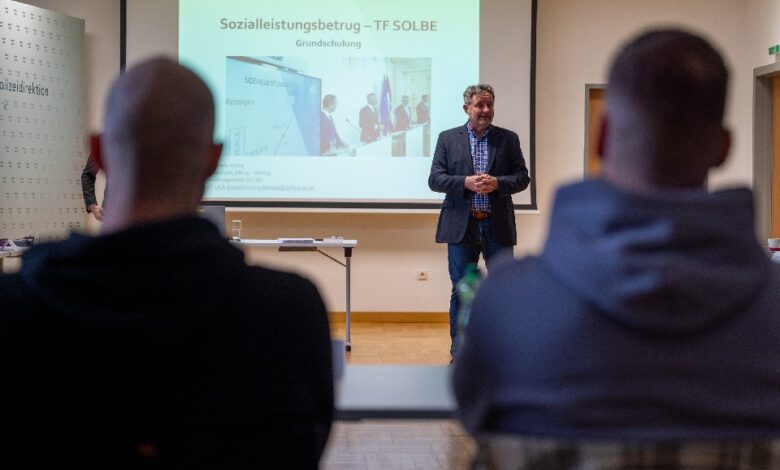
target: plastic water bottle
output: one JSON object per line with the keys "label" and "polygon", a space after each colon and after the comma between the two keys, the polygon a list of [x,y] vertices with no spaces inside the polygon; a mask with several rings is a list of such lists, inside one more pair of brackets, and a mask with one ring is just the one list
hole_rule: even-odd
{"label": "plastic water bottle", "polygon": [[457,324],[457,328],[458,332],[457,336],[458,346],[462,343],[464,337],[464,333],[470,317],[471,308],[473,300],[481,281],[481,274],[476,263],[472,263],[467,266],[461,279],[456,285],[457,293],[460,300]]}

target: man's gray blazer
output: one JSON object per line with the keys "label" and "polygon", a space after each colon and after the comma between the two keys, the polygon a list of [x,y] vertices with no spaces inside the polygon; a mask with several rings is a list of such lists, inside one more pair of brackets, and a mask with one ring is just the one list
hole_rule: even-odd
{"label": "man's gray blazer", "polygon": [[[464,186],[465,177],[474,174],[473,164],[467,126],[463,125],[440,133],[436,147],[428,183],[431,190],[446,193],[441,210],[436,233],[436,243],[460,243],[465,235],[470,215],[471,198],[475,194]],[[498,179],[498,189],[489,194],[492,213],[492,220],[496,240],[500,245],[511,246],[515,245],[517,240],[512,194],[523,190],[530,184],[530,179],[520,146],[519,139],[516,133],[496,126],[491,126],[488,135],[488,154],[487,173]]]}

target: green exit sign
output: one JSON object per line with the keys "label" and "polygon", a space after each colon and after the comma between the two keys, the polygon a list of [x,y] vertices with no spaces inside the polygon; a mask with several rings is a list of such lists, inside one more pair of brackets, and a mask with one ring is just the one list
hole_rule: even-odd
{"label": "green exit sign", "polygon": [[769,55],[773,55],[780,54],[780,44],[776,44],[769,47],[769,51],[768,53]]}

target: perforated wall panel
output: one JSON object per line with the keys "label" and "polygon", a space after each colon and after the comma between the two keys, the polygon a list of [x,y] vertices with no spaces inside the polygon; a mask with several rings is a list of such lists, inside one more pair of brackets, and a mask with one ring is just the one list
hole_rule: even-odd
{"label": "perforated wall panel", "polygon": [[84,211],[80,185],[80,174],[86,160],[85,150],[84,21],[79,19],[8,0],[0,0],[0,238],[18,238],[29,235],[39,238],[59,238],[84,224]]}

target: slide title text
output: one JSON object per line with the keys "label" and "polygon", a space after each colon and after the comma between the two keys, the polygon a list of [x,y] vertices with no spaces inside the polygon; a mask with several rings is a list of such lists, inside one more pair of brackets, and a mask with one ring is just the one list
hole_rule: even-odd
{"label": "slide title text", "polygon": [[294,21],[257,18],[252,19],[246,18],[238,20],[232,20],[222,17],[219,21],[219,29],[226,30],[255,30],[278,31],[301,31],[307,34],[318,31],[348,31],[358,35],[364,29],[372,29],[378,31],[429,32],[436,32],[439,27],[437,20],[411,20],[385,19],[373,20],[365,25],[358,22],[328,21],[319,20],[313,21]]}

